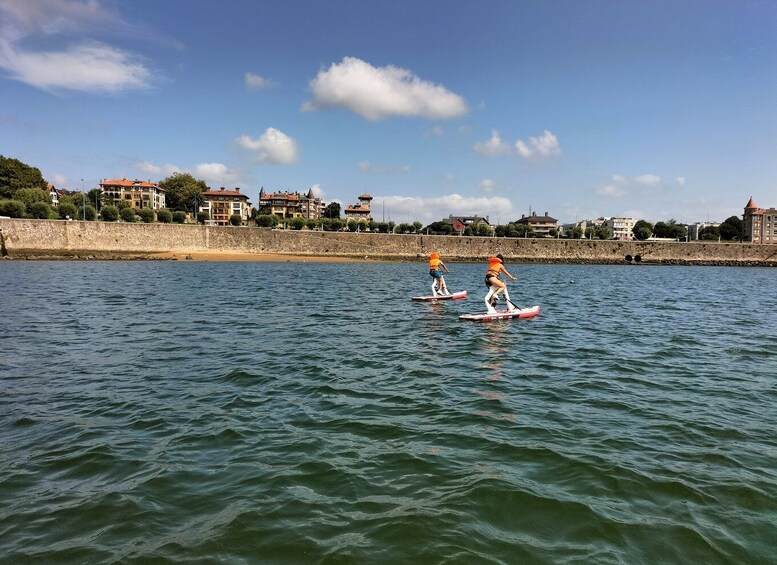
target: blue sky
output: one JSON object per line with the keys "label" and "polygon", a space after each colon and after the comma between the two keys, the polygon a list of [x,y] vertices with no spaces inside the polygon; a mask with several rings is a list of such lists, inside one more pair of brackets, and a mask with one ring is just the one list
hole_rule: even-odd
{"label": "blue sky", "polygon": [[260,186],[269,191],[314,189],[328,201],[352,204],[363,191],[373,195],[377,219],[434,221],[450,214],[479,214],[504,224],[532,211],[547,213],[563,222],[623,215],[652,220],[705,221],[739,215],[751,194],[759,206],[777,206],[777,1],[728,1],[378,1],[0,0],[0,152],[40,168],[48,181],[65,188],[95,187],[102,178],[140,178],[158,181],[175,171],[190,172],[213,187],[241,187],[256,205]]}

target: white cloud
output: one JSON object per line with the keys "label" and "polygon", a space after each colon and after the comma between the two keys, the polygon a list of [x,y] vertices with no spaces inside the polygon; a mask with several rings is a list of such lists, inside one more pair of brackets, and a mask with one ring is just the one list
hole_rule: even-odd
{"label": "white cloud", "polygon": [[612,181],[619,184],[625,184],[629,182],[627,177],[620,175],[616,174],[612,175]]}
{"label": "white cloud", "polygon": [[442,137],[444,134],[444,130],[442,126],[436,125],[431,128],[427,134],[428,136],[433,137]]}
{"label": "white cloud", "polygon": [[315,184],[310,187],[310,188],[315,196],[319,198],[324,199],[325,193],[323,189],[320,185],[321,184]]}
{"label": "white cloud", "polygon": [[614,197],[619,197],[625,195],[626,193],[625,189],[620,186],[616,184],[607,184],[596,189],[596,194],[601,196]]}
{"label": "white cloud", "polygon": [[492,192],[497,186],[496,180],[488,179],[483,179],[478,183],[481,189],[487,192]]}
{"label": "white cloud", "polygon": [[272,80],[250,72],[245,73],[245,86],[250,89],[259,90],[270,88],[275,86],[275,82]]}
{"label": "white cloud", "polygon": [[178,172],[182,172],[182,169],[173,164],[165,164],[160,166],[150,161],[137,161],[134,166],[139,170],[148,174],[163,178],[164,178]]}
{"label": "white cloud", "polygon": [[685,185],[686,179],[685,177],[679,176],[681,177],[676,177],[676,183],[680,186],[681,186]]}
{"label": "white cloud", "polygon": [[403,165],[398,167],[378,166],[374,166],[368,161],[360,161],[356,166],[363,172],[377,174],[402,174],[410,172],[411,168],[409,165]]}
{"label": "white cloud", "polygon": [[482,142],[477,142],[473,147],[478,154],[486,156],[493,156],[507,154],[512,151],[511,145],[507,142],[502,140],[498,131],[493,129],[491,137],[488,141]]}
{"label": "white cloud", "polygon": [[291,164],[296,162],[298,158],[298,149],[295,140],[277,129],[271,127],[266,129],[264,133],[258,139],[254,139],[247,135],[242,135],[236,140],[239,145],[248,150],[257,153],[257,160],[262,163],[279,164]]}
{"label": "white cloud", "polygon": [[433,119],[446,119],[461,116],[469,112],[465,100],[460,96],[443,87],[421,79],[408,70],[393,66],[375,67],[364,61],[354,57],[346,57],[339,63],[333,63],[328,69],[320,71],[310,84],[314,99],[303,106],[303,110],[334,108],[345,108],[368,120],[375,121],[394,116],[406,116]]}
{"label": "white cloud", "polygon": [[63,187],[67,185],[67,179],[68,178],[63,175],[59,174],[54,174],[53,177],[53,185],[56,187]]}
{"label": "white cloud", "polygon": [[100,3],[94,0],[83,2],[65,2],[61,0],[49,0],[45,2],[12,1],[0,3],[0,66],[14,79],[43,90],[66,89],[79,91],[116,93],[123,90],[149,88],[151,79],[151,72],[135,54],[106,44],[82,39],[62,50],[30,50],[21,46],[38,41],[43,37],[74,33],[81,39],[88,30],[109,27],[114,29],[124,25],[118,17],[102,7]]}
{"label": "white cloud", "polygon": [[648,186],[658,185],[661,181],[661,177],[654,175],[650,174],[646,174],[635,178],[634,181],[637,183],[642,184]]}
{"label": "white cloud", "polygon": [[458,194],[452,194],[436,197],[376,196],[373,201],[373,211],[381,210],[385,202],[386,220],[390,218],[396,222],[405,222],[409,218],[411,222],[417,220],[428,223],[446,218],[451,214],[458,215],[471,215],[488,216],[492,218],[499,216],[505,217],[511,215],[513,208],[509,199],[502,197],[492,196],[468,197]]}
{"label": "white cloud", "polygon": [[193,174],[196,178],[200,178],[204,180],[209,184],[216,184],[223,185],[228,181],[234,179],[234,174],[229,170],[227,166],[221,163],[204,163],[195,165]]}
{"label": "white cloud", "polygon": [[530,137],[528,144],[522,140],[518,140],[515,145],[518,152],[523,158],[546,158],[555,155],[561,154],[560,145],[555,135],[548,130],[544,130],[543,134],[538,137]]}

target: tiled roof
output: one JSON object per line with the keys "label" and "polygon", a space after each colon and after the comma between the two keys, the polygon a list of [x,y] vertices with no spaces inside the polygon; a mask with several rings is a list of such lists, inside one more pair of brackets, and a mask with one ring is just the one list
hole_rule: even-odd
{"label": "tiled roof", "polygon": [[745,209],[756,209],[757,207],[752,197],[753,196],[751,196],[746,206],[745,205]]}
{"label": "tiled roof", "polygon": [[154,188],[158,190],[165,191],[161,187],[149,181],[132,180],[124,179],[119,179],[107,180],[107,179],[100,182],[101,186],[114,186],[133,187]]}
{"label": "tiled roof", "polygon": [[210,190],[202,193],[204,197],[205,196],[225,196],[238,197],[248,199],[248,195],[245,194],[238,191],[222,190]]}

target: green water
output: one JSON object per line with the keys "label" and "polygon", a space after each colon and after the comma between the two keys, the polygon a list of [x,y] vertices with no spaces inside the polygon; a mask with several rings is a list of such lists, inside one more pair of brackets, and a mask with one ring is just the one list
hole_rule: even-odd
{"label": "green water", "polygon": [[777,272],[767,269],[509,265],[520,280],[510,294],[521,306],[541,305],[542,315],[530,320],[476,324],[457,321],[458,314],[483,311],[482,265],[450,265],[449,288],[470,290],[467,300],[416,304],[408,299],[429,290],[425,264],[340,264],[116,262],[6,262],[0,265],[0,563],[222,562],[227,563],[768,563],[777,556]]}

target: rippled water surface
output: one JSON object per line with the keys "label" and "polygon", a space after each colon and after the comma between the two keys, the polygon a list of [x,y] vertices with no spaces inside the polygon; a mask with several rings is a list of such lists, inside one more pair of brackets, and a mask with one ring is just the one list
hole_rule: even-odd
{"label": "rippled water surface", "polygon": [[458,314],[483,311],[482,265],[450,265],[449,288],[470,290],[467,300],[435,304],[410,302],[409,297],[429,291],[425,264],[363,263],[15,262],[0,263],[0,563],[216,562],[243,563],[775,563],[777,529],[777,271],[764,269],[609,266],[509,265],[520,281],[511,286],[514,302],[543,307],[538,318],[480,324],[457,321]]}

